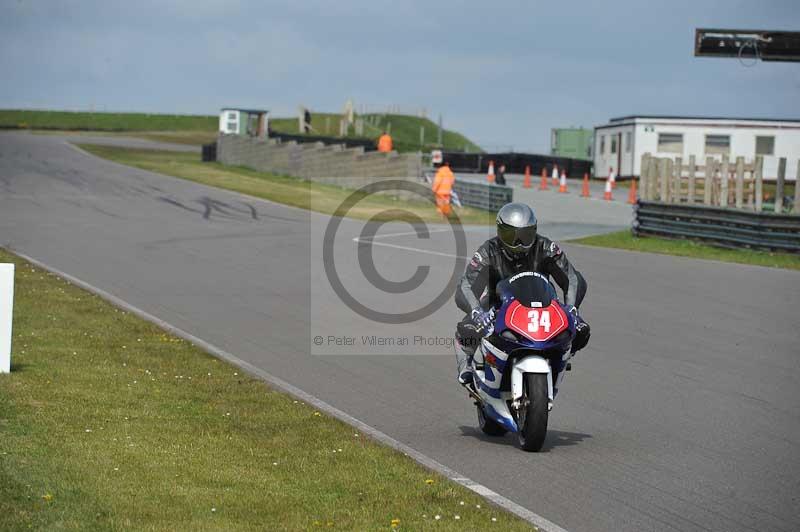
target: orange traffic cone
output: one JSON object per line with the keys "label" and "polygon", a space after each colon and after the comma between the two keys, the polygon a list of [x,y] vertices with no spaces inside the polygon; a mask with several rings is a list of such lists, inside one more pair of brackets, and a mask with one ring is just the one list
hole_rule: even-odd
{"label": "orange traffic cone", "polygon": [[552,183],[554,188],[558,186],[559,186],[559,177],[558,166],[554,164],[552,175]]}
{"label": "orange traffic cone", "polygon": [[560,184],[558,192],[561,193],[566,193],[568,192],[566,176],[566,173],[562,170],[560,181]]}
{"label": "orange traffic cone", "polygon": [[588,173],[585,173],[584,176],[583,181],[583,185],[581,197],[590,197],[590,189]]}
{"label": "orange traffic cone", "polygon": [[525,171],[525,175],[523,183],[523,187],[526,188],[531,188],[531,179],[530,166],[526,164]]}
{"label": "orange traffic cone", "polygon": [[605,187],[603,199],[607,201],[611,201],[613,199],[612,194],[612,187],[610,179],[606,179]]}
{"label": "orange traffic cone", "polygon": [[541,182],[539,188],[539,190],[547,190],[548,188],[548,183],[547,172],[545,167],[543,167],[541,173]]}
{"label": "orange traffic cone", "polygon": [[637,190],[636,179],[632,177],[628,200],[627,203],[630,204],[635,204],[637,201]]}
{"label": "orange traffic cone", "polygon": [[610,179],[612,189],[615,189],[616,187],[616,177],[615,172],[611,171],[610,170],[609,177],[609,181]]}
{"label": "orange traffic cone", "polygon": [[492,160],[490,160],[489,163],[488,167],[487,180],[490,184],[495,182],[495,177],[494,164]]}

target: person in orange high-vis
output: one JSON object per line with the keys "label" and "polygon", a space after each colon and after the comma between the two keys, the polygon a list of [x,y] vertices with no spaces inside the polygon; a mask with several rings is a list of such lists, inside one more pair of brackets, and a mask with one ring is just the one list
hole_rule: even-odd
{"label": "person in orange high-vis", "polygon": [[444,161],[441,166],[436,172],[432,187],[435,197],[437,209],[445,219],[450,215],[451,211],[450,203],[451,199],[452,189],[455,177],[449,166],[449,162]]}
{"label": "person in orange high-vis", "polygon": [[377,147],[379,152],[391,152],[393,148],[393,142],[391,136],[384,131],[378,140]]}

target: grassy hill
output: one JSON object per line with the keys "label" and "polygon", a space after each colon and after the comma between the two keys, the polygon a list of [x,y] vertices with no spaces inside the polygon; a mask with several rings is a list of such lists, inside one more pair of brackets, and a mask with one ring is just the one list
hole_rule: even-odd
{"label": "grassy hill", "polygon": [[[218,117],[213,115],[185,115],[132,113],[51,111],[25,110],[0,110],[0,129],[68,130],[74,131],[135,132],[140,136],[160,140],[195,144],[213,141],[218,127]],[[364,136],[357,137],[351,127],[347,138],[377,139],[383,130],[390,129],[397,151],[431,150],[436,147],[438,126],[428,119],[405,115],[388,114],[384,115],[364,115]],[[340,114],[313,112],[312,117],[313,134],[338,137]],[[450,150],[479,150],[478,146],[458,132],[443,130],[443,148]],[[298,118],[270,118],[271,127],[274,131],[298,134]],[[420,126],[425,128],[425,144],[420,146]]]}
{"label": "grassy hill", "polygon": [[[356,136],[351,125],[348,138],[359,138],[376,139],[384,131],[389,130],[394,142],[394,147],[400,151],[412,151],[421,150],[426,151],[439,147],[436,143],[438,132],[438,125],[428,119],[409,115],[389,114],[367,114],[356,116],[364,119],[364,136]],[[341,114],[323,113],[312,113],[312,135],[338,136]],[[480,151],[480,147],[458,132],[444,129],[442,137],[444,149],[456,151]],[[285,133],[299,134],[297,118],[271,118],[270,123],[273,130]],[[420,145],[420,130],[423,126],[425,131],[424,145]]]}

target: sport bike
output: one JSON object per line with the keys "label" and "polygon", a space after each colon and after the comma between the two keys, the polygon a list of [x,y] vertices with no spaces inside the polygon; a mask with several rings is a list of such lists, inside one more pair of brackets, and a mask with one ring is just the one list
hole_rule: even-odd
{"label": "sport bike", "polygon": [[483,339],[474,357],[475,369],[472,386],[466,386],[476,403],[479,426],[486,435],[499,436],[509,432],[517,433],[521,449],[528,451],[540,451],[545,440],[549,413],[565,372],[570,369],[571,345],[575,335],[576,320],[566,306],[559,302],[555,289],[546,277],[536,272],[522,272],[498,283],[494,326]]}

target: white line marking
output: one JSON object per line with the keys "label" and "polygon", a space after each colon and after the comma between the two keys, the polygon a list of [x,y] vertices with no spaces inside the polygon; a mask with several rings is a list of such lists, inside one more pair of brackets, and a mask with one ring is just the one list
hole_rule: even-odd
{"label": "white line marking", "polygon": [[[399,245],[380,242],[375,242],[375,239],[380,238],[387,238],[401,236],[417,235],[417,231],[410,231],[408,232],[392,233],[381,235],[377,235],[369,238],[353,237],[352,242],[370,244],[376,246],[380,246],[422,253],[451,258],[466,258],[452,254]],[[429,233],[437,233],[450,231],[452,228],[447,227],[437,229],[429,230]]]}
{"label": "white line marking", "polygon": [[427,468],[436,472],[482,496],[496,505],[535,525],[544,532],[569,532],[559,526],[484,486],[462,475],[433,459],[306,392],[210,343],[183,330],[105,291],[66,273],[51,267],[21,252],[7,248],[20,257],[40,268],[45,269],[81,288],[97,295],[118,307],[122,308],[205,350],[218,358],[225,360],[283,391],[352,426],[376,440],[405,454]]}
{"label": "white line marking", "polygon": [[452,258],[462,258],[466,259],[468,257],[462,257],[452,254],[416,248],[408,246],[404,246],[382,242],[375,242],[371,240],[361,240],[360,237],[354,237],[353,242],[360,243],[371,244],[375,246],[380,246],[422,253]]}
{"label": "white line marking", "polygon": [[[416,235],[419,233],[416,231],[410,231],[406,232],[392,233],[372,236],[369,240],[373,240],[381,238],[388,238],[400,236],[405,236]],[[447,227],[435,229],[429,230],[428,229],[428,233],[436,233],[449,231],[451,228]],[[358,242],[360,237],[354,237],[352,240]]]}

